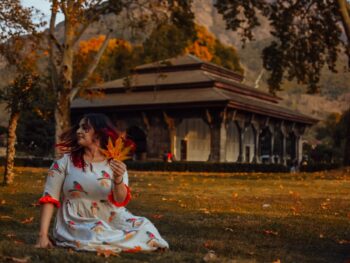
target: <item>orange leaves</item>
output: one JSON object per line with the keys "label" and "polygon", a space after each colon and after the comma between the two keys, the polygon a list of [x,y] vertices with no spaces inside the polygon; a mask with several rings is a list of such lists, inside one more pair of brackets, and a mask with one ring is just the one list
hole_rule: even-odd
{"label": "orange leaves", "polygon": [[118,256],[119,258],[119,254],[114,251],[109,249],[105,249],[97,248],[96,251],[98,256],[102,256],[106,258],[107,258],[111,256]]}
{"label": "orange leaves", "polygon": [[29,217],[31,218],[27,218],[21,221],[22,224],[29,224],[33,222],[34,218],[35,217]]}
{"label": "orange leaves", "polygon": [[203,60],[207,61],[211,61],[213,57],[215,46],[215,37],[207,31],[205,27],[196,25],[197,36],[197,40],[185,49],[185,52],[188,53],[192,54],[198,57]]}
{"label": "orange leaves", "polygon": [[117,140],[116,140],[114,144],[113,143],[111,138],[109,138],[107,148],[107,150],[101,149],[100,148],[101,153],[105,155],[108,159],[112,158],[112,159],[120,161],[123,161],[130,158],[130,156],[129,155],[133,148],[132,145],[128,146],[125,147],[125,136],[119,136]]}

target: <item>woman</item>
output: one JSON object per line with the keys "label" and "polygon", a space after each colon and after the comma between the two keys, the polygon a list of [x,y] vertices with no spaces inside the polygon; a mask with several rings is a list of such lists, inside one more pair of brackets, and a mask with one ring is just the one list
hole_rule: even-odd
{"label": "woman", "polygon": [[[100,150],[106,148],[110,136],[114,142],[118,135],[116,130],[109,119],[104,114],[88,114],[81,119],[78,126],[74,127],[60,136],[61,141],[57,146],[64,153],[63,157],[53,163],[48,174],[43,195],[39,201],[42,205],[40,230],[36,248],[51,248],[54,244],[58,246],[71,247],[77,250],[94,251],[100,249],[108,249],[117,252],[124,252],[164,250],[169,247],[168,243],[162,238],[156,228],[147,218],[135,216],[125,208],[131,197],[130,190],[128,186],[128,175],[125,164],[119,161],[107,160]],[[53,244],[50,240],[48,234],[50,222],[54,211],[54,206],[58,207],[53,233]]]}

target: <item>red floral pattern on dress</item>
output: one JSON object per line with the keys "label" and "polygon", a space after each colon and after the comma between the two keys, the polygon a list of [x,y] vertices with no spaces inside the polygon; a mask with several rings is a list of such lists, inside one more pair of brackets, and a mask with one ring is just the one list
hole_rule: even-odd
{"label": "red floral pattern on dress", "polygon": [[60,202],[56,199],[53,198],[49,193],[45,192],[44,196],[39,199],[39,202],[40,204],[51,203],[57,207],[58,209],[60,206]]}
{"label": "red floral pattern on dress", "polygon": [[125,200],[122,202],[121,203],[114,200],[113,194],[112,190],[108,196],[108,200],[113,204],[118,207],[122,207],[127,205],[131,199],[131,192],[129,187],[125,184],[124,184],[127,190],[127,192]]}

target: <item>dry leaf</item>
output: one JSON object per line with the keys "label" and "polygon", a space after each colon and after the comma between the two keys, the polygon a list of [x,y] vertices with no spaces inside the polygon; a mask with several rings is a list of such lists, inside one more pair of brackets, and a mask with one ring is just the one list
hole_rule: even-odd
{"label": "dry leaf", "polygon": [[107,258],[107,257],[112,256],[118,256],[120,255],[116,253],[116,252],[109,249],[104,250],[104,249],[99,248],[98,247],[96,251],[98,256],[103,256]]}
{"label": "dry leaf", "polygon": [[211,250],[203,257],[203,261],[208,262],[212,261],[216,261],[218,258],[216,254],[215,255],[215,251]]}
{"label": "dry leaf", "polygon": [[267,235],[271,235],[276,236],[278,235],[278,232],[277,231],[269,230],[264,230],[263,233]]}
{"label": "dry leaf", "polygon": [[225,228],[225,231],[235,232],[234,231],[232,228]]}
{"label": "dry leaf", "polygon": [[350,244],[350,241],[348,240],[338,240],[337,243],[340,244]]}
{"label": "dry leaf", "polygon": [[209,240],[207,241],[202,245],[206,248],[209,249],[213,247],[213,241]]}
{"label": "dry leaf", "polygon": [[17,236],[15,235],[17,234],[10,233],[6,235],[7,237],[11,239]]}
{"label": "dry leaf", "polygon": [[273,261],[273,263],[281,263],[280,259],[276,259],[278,260]]}
{"label": "dry leaf", "polygon": [[164,216],[159,214],[155,214],[151,216],[154,217],[152,218],[159,219],[163,217]]}
{"label": "dry leaf", "polygon": [[5,257],[1,257],[0,259],[3,259],[5,261],[14,262],[21,263],[25,263],[29,262],[30,258],[29,256],[23,257],[25,258],[19,258],[7,256],[3,256]]}
{"label": "dry leaf", "polygon": [[1,200],[0,204],[2,205],[6,204],[6,200]]}
{"label": "dry leaf", "polygon": [[33,222],[34,218],[35,217],[32,217],[25,219],[20,222],[23,224],[28,224]]}
{"label": "dry leaf", "polygon": [[14,219],[10,216],[0,216],[0,219]]}

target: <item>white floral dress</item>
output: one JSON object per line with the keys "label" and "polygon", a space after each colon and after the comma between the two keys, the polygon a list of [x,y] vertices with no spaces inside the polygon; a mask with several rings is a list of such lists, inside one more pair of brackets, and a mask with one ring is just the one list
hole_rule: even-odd
{"label": "white floral dress", "polygon": [[128,172],[124,173],[123,178],[128,191],[125,201],[120,204],[113,199],[112,188],[113,173],[106,160],[102,162],[90,163],[84,170],[74,166],[69,154],[65,154],[61,159],[53,162],[48,174],[43,195],[39,200],[41,204],[49,202],[54,204],[58,209],[54,225],[53,236],[56,246],[71,247],[77,250],[94,251],[100,249],[121,252],[153,251],[159,248],[169,248],[168,244],[160,235],[158,231],[155,227],[147,218],[143,217],[135,216],[125,208],[131,197],[130,190],[128,186]]}

